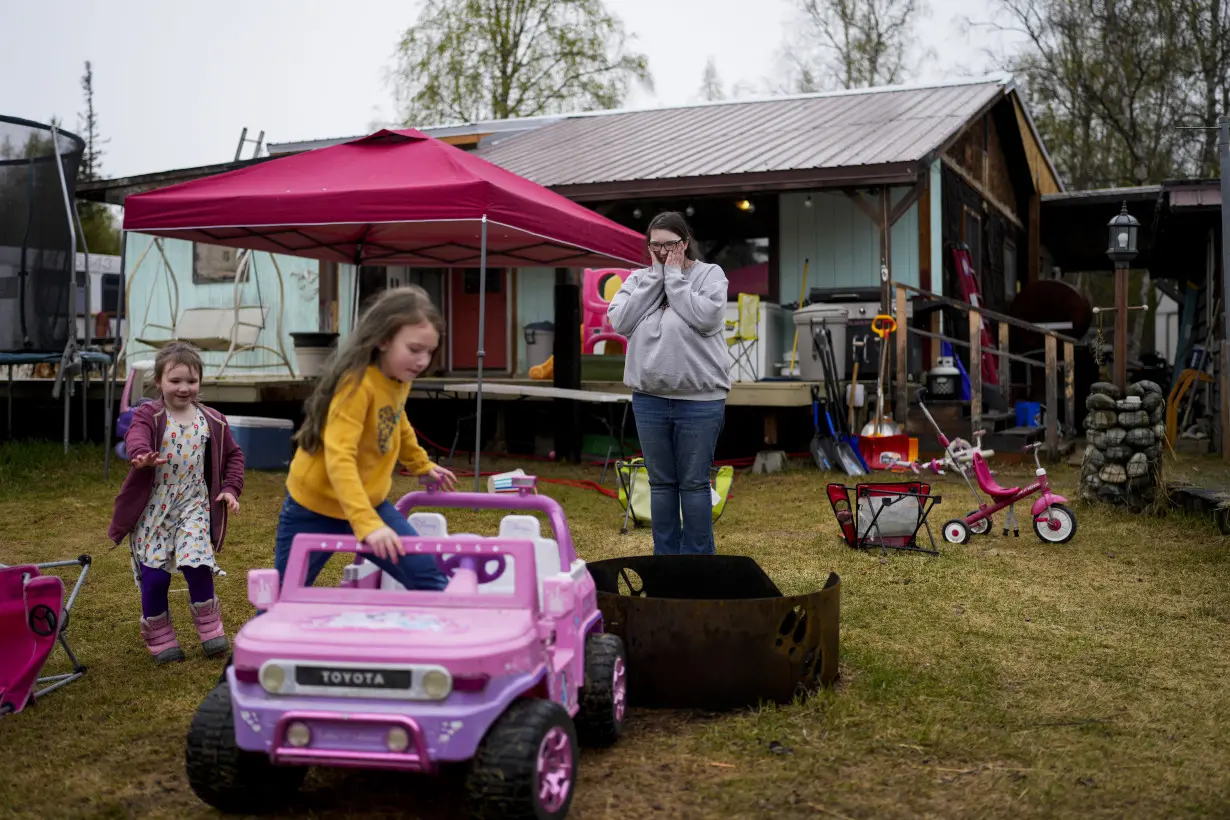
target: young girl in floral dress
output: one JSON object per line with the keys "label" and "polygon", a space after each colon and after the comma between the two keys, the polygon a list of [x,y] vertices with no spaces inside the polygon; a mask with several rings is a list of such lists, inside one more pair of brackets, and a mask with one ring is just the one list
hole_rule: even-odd
{"label": "young girl in floral dress", "polygon": [[170,620],[168,598],[172,570],[181,571],[188,585],[190,610],[206,657],[225,654],[229,648],[213,586],[213,573],[218,570],[215,555],[222,550],[228,511],[237,513],[244,480],[244,456],[231,434],[224,415],[196,401],[203,367],[196,349],[177,341],[161,349],[155,358],[154,377],[161,399],[138,406],[124,440],[132,467],[116,499],[109,537],[117,544],[129,535],[134,573],[142,599],[141,635],[156,664],[185,659]]}

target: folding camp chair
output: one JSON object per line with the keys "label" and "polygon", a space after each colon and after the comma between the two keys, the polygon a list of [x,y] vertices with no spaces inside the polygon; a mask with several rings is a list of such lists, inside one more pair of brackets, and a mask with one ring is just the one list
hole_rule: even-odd
{"label": "folding camp chair", "polygon": [[[72,651],[65,637],[70,611],[91,564],[91,556],[81,555],[75,560],[13,566],[0,565],[0,716],[22,711],[29,703],[83,676],[86,670]],[[58,640],[72,664],[72,672],[44,677],[38,676]],[[62,579],[54,575],[43,575],[41,570],[76,565],[82,569],[67,602],[63,600],[64,584]]]}
{"label": "folding camp chair", "polygon": [[[643,458],[616,461],[619,501],[626,511],[620,534],[627,534],[630,519],[637,529],[651,523],[650,484]],[[717,468],[711,468],[711,492],[713,503],[713,519],[715,523],[720,519],[729,496],[735,469],[728,464]]]}
{"label": "folding camp chair", "polygon": [[750,381],[758,381],[760,377],[755,359],[756,348],[758,341],[758,329],[760,309],[760,295],[740,293],[737,298],[737,320],[726,320],[726,328],[735,332],[726,339],[732,360],[729,368],[737,381],[741,380],[744,372],[750,374]]}
{"label": "folding camp chair", "polygon": [[[927,519],[933,507],[942,501],[942,496],[930,494],[930,484],[919,482],[900,482],[896,483],[861,483],[852,488],[836,483],[827,485],[827,495],[846,543],[856,549],[879,549],[882,556],[890,549],[939,555]],[[931,545],[930,549],[920,544],[917,536],[920,529],[925,530]],[[850,492],[853,488],[855,502],[852,509]]]}

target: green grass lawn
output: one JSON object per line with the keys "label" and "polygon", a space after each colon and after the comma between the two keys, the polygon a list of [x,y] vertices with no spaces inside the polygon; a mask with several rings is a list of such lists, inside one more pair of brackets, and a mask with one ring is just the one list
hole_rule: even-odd
{"label": "green grass lawn", "polygon": [[[812,591],[834,570],[842,577],[841,678],[836,686],[802,704],[723,715],[633,710],[625,738],[611,750],[583,753],[574,816],[585,818],[664,817],[1165,817],[1230,815],[1230,548],[1209,523],[1177,516],[1149,517],[1074,504],[1080,530],[1068,546],[1044,546],[1027,527],[1019,539],[984,536],[965,546],[941,545],[940,557],[898,554],[885,558],[844,547],[822,488],[830,477],[797,463],[785,475],[736,477],[733,497],[716,529],[719,552],[753,556],[787,594]],[[200,657],[180,577],[172,588],[172,612],[189,660],[155,669],[138,635],[139,601],[124,547],[111,550],[104,534],[123,469],[103,482],[101,449],[81,447],[64,457],[56,445],[0,446],[0,562],[10,564],[92,555],[95,563],[73,612],[70,640],[90,673],[17,716],[0,718],[0,817],[215,817],[190,791],[183,771],[184,736],[195,709],[223,665]],[[287,817],[454,817],[460,783],[389,773],[314,771]],[[252,472],[219,563],[229,574],[217,584],[229,635],[254,613],[246,598],[245,570],[272,565],[272,544],[284,477]],[[652,551],[647,530],[619,536],[619,503],[591,491],[544,485],[565,507],[581,557],[590,560]],[[946,477],[935,524],[968,510],[968,491]],[[453,531],[495,532],[499,513],[450,512]],[[1188,461],[1175,470],[1196,483],[1224,481],[1228,473],[1212,459]],[[597,479],[597,468],[542,466],[545,476]],[[1075,498],[1076,471],[1062,466],[1051,471],[1059,492]],[[1029,480],[1030,469],[1004,467],[999,481]],[[411,489],[410,479],[397,479],[394,496]],[[325,580],[337,580],[342,562],[334,561]],[[49,673],[67,666],[58,651]]]}

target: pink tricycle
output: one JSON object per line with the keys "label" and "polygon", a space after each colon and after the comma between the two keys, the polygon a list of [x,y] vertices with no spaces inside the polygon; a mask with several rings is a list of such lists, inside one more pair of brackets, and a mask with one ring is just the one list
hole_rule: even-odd
{"label": "pink tricycle", "polygon": [[[1057,544],[1070,542],[1077,530],[1076,516],[1066,505],[1067,499],[1052,492],[1048,482],[1047,471],[1041,464],[1037,453],[1040,443],[1027,444],[1023,450],[1034,454],[1037,480],[1025,487],[1001,487],[994,478],[979,448],[969,452],[967,458],[960,458],[952,451],[951,444],[923,403],[923,390],[919,389],[918,405],[935,430],[939,441],[944,447],[948,463],[959,472],[974,496],[977,509],[962,518],[949,520],[942,527],[943,538],[949,543],[968,544],[971,534],[988,535],[993,525],[993,514],[1007,507],[1003,533],[1006,537],[1010,528],[1015,536],[1020,537],[1014,510],[1015,503],[1040,493],[1030,508],[1034,531],[1042,541]],[[974,474],[978,487],[992,499],[991,503],[984,502],[969,478],[970,469]]]}
{"label": "pink tricycle", "polygon": [[[362,556],[371,551],[353,537],[302,535],[295,538],[281,589],[276,569],[251,570],[248,577],[249,600],[263,613],[246,623],[235,637],[231,664],[196,712],[188,734],[186,763],[189,782],[200,799],[224,811],[249,813],[278,807],[296,793],[309,766],[350,767],[434,773],[445,763],[468,763],[467,793],[477,811],[501,817],[558,818],[568,814],[577,781],[578,741],[594,745],[612,744],[623,731],[627,688],[624,646],[618,637],[604,632],[594,584],[584,561],[577,558],[562,509],[553,499],[533,493],[535,478],[516,478],[518,494],[443,493],[431,488],[404,496],[396,505],[415,525],[418,537],[401,539],[406,552],[431,553],[451,581],[443,591],[409,591]],[[496,537],[448,533],[444,516],[421,507],[510,509]],[[317,551],[354,553],[338,588],[305,586],[309,555]],[[546,514],[555,539],[543,538],[535,511]]]}

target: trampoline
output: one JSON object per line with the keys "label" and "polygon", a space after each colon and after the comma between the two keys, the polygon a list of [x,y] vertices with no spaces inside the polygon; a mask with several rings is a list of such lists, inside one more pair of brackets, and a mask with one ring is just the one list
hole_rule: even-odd
{"label": "trampoline", "polygon": [[[14,367],[45,363],[59,364],[52,395],[64,400],[64,450],[68,450],[74,377],[81,375],[83,439],[88,437],[87,389],[90,372],[96,367],[104,376],[105,391],[104,426],[109,431],[111,423],[114,357],[89,345],[91,292],[89,257],[75,203],[75,185],[86,143],[81,138],[56,126],[0,115],[0,199],[5,203],[0,215],[0,366],[7,367],[7,436],[12,437],[13,419]],[[84,278],[78,277],[76,267],[78,245],[85,258]],[[78,343],[78,303],[82,304],[82,333],[88,344]],[[109,472],[109,458],[103,470]]]}

